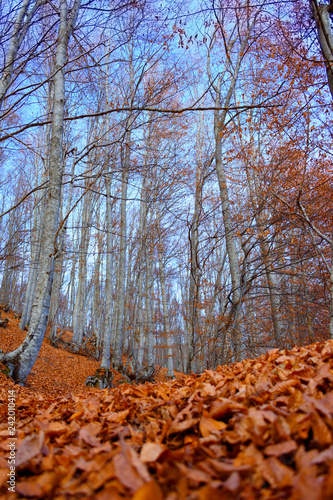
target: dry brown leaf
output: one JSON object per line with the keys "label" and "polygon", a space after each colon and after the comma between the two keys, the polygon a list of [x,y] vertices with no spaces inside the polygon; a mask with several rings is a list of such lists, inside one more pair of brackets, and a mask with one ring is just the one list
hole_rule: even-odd
{"label": "dry brown leaf", "polygon": [[193,427],[196,426],[199,421],[199,418],[188,418],[184,420],[179,422],[180,421],[174,421],[170,426],[167,432],[167,435],[170,436],[171,434],[180,433]]}
{"label": "dry brown leaf", "polygon": [[79,433],[79,437],[87,444],[90,446],[95,447],[101,445],[100,441],[97,437],[93,435],[89,427],[90,424],[80,429]]}
{"label": "dry brown leaf", "polygon": [[146,483],[140,488],[136,491],[132,498],[132,500],[163,500],[163,494],[161,489],[158,484],[154,481],[149,481],[151,482]]}
{"label": "dry brown leaf", "polygon": [[90,487],[94,490],[96,490],[103,486],[110,478],[115,477],[114,465],[113,462],[109,462],[106,464],[102,466],[104,467],[100,467],[98,471],[92,471],[89,475],[87,481]]}
{"label": "dry brown leaf", "polygon": [[239,412],[243,413],[247,413],[247,408],[241,404],[228,399],[223,398],[219,398],[219,399],[213,402],[210,408],[209,413],[210,417],[218,420],[231,415]]}
{"label": "dry brown leaf", "polygon": [[69,427],[65,422],[61,421],[51,421],[47,426],[45,430],[46,434],[52,437],[59,436],[64,433],[68,432]]}
{"label": "dry brown leaf", "polygon": [[200,432],[203,437],[208,437],[211,433],[216,432],[218,432],[225,429],[228,425],[223,422],[219,421],[209,417],[203,417],[200,419],[199,428]]}
{"label": "dry brown leaf", "polygon": [[140,459],[143,463],[154,462],[156,461],[167,448],[163,445],[159,443],[147,442],[148,443],[144,443],[141,449],[140,455]]}
{"label": "dry brown leaf", "polygon": [[293,484],[295,492],[297,492],[297,498],[301,498],[303,500],[323,500],[323,483],[321,477],[316,477],[315,473],[312,474],[308,469],[303,469],[294,479]]}
{"label": "dry brown leaf", "polygon": [[281,463],[278,459],[274,457],[269,457],[261,466],[261,471],[264,478],[270,485],[274,489],[280,488],[281,489],[292,486],[293,479],[294,473],[292,469]]}
{"label": "dry brown leaf", "polygon": [[329,428],[325,422],[319,415],[317,412],[313,412],[311,419],[312,423],[313,437],[320,447],[323,448],[332,445],[333,441],[332,436],[332,432]]}
{"label": "dry brown leaf", "polygon": [[18,447],[16,454],[15,461],[15,466],[19,467],[38,455],[42,448],[44,441],[45,436],[43,431],[41,431],[37,434],[33,434],[25,438]]}
{"label": "dry brown leaf", "polygon": [[18,493],[24,497],[33,498],[40,498],[44,496],[44,493],[40,485],[33,478],[25,481],[21,481],[16,484],[15,489]]}
{"label": "dry brown leaf", "polygon": [[322,382],[326,379],[326,380],[333,381],[333,373],[330,368],[330,365],[331,364],[327,363],[320,367],[320,368],[318,372],[313,379],[313,380],[318,384]]}
{"label": "dry brown leaf", "polygon": [[113,460],[115,475],[123,485],[129,489],[133,493],[143,486],[144,483],[151,481],[150,475],[145,465],[140,461],[138,456],[134,450],[123,445],[121,451],[115,456]]}
{"label": "dry brown leaf", "polygon": [[229,477],[224,483],[224,487],[231,492],[234,493],[239,489],[241,484],[241,480],[240,476],[238,472],[233,472]]}
{"label": "dry brown leaf", "polygon": [[290,440],[284,442],[273,445],[270,445],[266,447],[264,451],[265,455],[270,456],[276,456],[276,457],[293,452],[297,449],[297,444],[294,440]]}
{"label": "dry brown leaf", "polygon": [[127,409],[122,411],[116,412],[112,412],[106,416],[108,422],[123,423],[126,419],[130,412],[130,409]]}
{"label": "dry brown leaf", "polygon": [[328,392],[325,396],[318,400],[319,399],[314,399],[312,400],[315,407],[319,412],[326,416],[330,418],[333,416],[333,392]]}

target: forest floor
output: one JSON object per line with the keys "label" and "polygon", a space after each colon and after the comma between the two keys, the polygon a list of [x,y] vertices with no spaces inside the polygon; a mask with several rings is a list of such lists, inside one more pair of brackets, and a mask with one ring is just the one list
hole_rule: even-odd
{"label": "forest floor", "polygon": [[[24,498],[30,499],[155,500],[256,500],[260,499],[311,500],[333,500],[333,340],[282,351],[275,349],[260,357],[206,371],[201,375],[179,375],[175,380],[167,380],[164,373],[160,372],[160,382],[141,385],[121,384],[112,389],[101,390],[88,388],[83,385],[87,376],[93,374],[99,363],[85,356],[54,348],[45,340],[39,357],[25,387],[18,386],[9,378],[0,373],[0,496],[7,499]],[[21,342],[26,332],[20,331],[12,315],[2,314],[9,317],[8,330],[0,329],[0,345],[2,350],[11,349]],[[10,397],[15,399],[15,439],[9,436],[8,404]],[[15,492],[8,491],[9,453],[15,454]],[[122,375],[114,373],[114,381],[119,384]],[[9,452],[11,443],[15,443],[15,452]]]}
{"label": "forest floor", "polygon": [[[81,392],[87,392],[91,389],[83,385],[88,376],[92,376],[100,365],[100,362],[93,358],[91,346],[88,344],[85,349],[80,349],[80,353],[74,353],[64,348],[64,343],[70,342],[72,336],[72,332],[66,331],[62,337],[62,341],[57,348],[52,345],[47,338],[44,339],[41,350],[33,369],[26,381],[26,387],[49,395],[60,396],[68,396]],[[20,345],[28,332],[20,330],[19,325],[20,319],[16,318],[13,312],[5,313],[1,310],[2,318],[8,318],[7,330],[0,328],[0,347],[3,352],[7,352],[11,351]],[[125,381],[124,377],[117,371],[113,370],[113,385],[117,386]],[[156,375],[156,382],[167,380],[167,368],[161,368]],[[176,372],[176,378],[182,374]]]}

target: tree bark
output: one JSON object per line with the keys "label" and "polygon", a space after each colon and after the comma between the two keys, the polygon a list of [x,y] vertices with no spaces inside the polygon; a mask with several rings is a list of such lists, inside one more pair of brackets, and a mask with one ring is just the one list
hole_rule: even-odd
{"label": "tree bark", "polygon": [[23,0],[22,4],[18,11],[16,19],[13,26],[13,30],[11,36],[11,40],[6,57],[6,64],[0,82],[0,110],[11,82],[14,69],[14,65],[21,45],[26,35],[33,17],[38,9],[46,0],[36,0],[32,8],[29,12],[28,10],[31,0]]}
{"label": "tree bark", "polygon": [[122,345],[124,329],[124,318],[125,296],[126,266],[127,236],[127,213],[126,209],[127,201],[128,173],[130,158],[130,139],[131,135],[130,131],[126,135],[126,139],[123,165],[122,176],[121,204],[120,211],[120,246],[118,270],[117,283],[116,319],[116,325],[114,343],[113,341],[114,348],[113,367],[118,370],[122,370],[123,367],[121,358],[122,354]]}
{"label": "tree bark", "polygon": [[5,360],[15,360],[16,365],[13,374],[14,378],[24,384],[38,356],[45,333],[48,317],[54,270],[54,261],[56,253],[56,237],[59,220],[59,210],[63,170],[62,150],[65,94],[65,69],[67,58],[68,42],[74,26],[80,5],[80,0],[76,0],[69,18],[68,13],[67,0],[60,0],[60,18],[54,70],[54,98],[49,163],[49,183],[47,191],[47,203],[42,238],[41,251],[35,297],[32,309],[31,319],[28,333],[24,341],[18,349],[1,357]]}
{"label": "tree bark", "polygon": [[174,377],[172,344],[170,322],[167,300],[165,268],[163,254],[163,244],[161,230],[159,213],[157,212],[156,216],[156,220],[158,236],[158,251],[159,273],[160,283],[161,287],[162,303],[163,312],[164,334],[166,339],[167,349],[167,373],[168,377]]}
{"label": "tree bark", "polygon": [[329,88],[332,98],[333,96],[333,36],[330,16],[330,12],[332,12],[332,4],[318,4],[317,0],[310,0],[310,4],[315,21],[318,35],[318,38],[323,56],[326,69]]}

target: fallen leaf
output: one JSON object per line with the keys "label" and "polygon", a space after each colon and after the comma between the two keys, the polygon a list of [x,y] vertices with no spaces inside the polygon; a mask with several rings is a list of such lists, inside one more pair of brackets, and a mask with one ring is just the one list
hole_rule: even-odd
{"label": "fallen leaf", "polygon": [[80,429],[79,433],[79,437],[87,444],[90,446],[95,447],[100,445],[100,441],[97,437],[92,434],[90,429],[89,426],[89,425]]}
{"label": "fallen leaf", "polygon": [[223,422],[219,421],[209,417],[202,417],[200,420],[199,426],[199,430],[200,430],[202,436],[205,437],[209,436],[212,432],[218,432],[225,429],[228,425]]}
{"label": "fallen leaf", "polygon": [[146,483],[137,490],[134,495],[133,494],[132,500],[163,500],[163,494],[161,489],[158,484],[154,481],[149,481],[151,482]]}
{"label": "fallen leaf", "polygon": [[293,440],[289,440],[291,441],[287,441],[273,445],[270,445],[266,447],[264,451],[265,455],[270,456],[274,456],[278,457],[278,456],[290,453],[296,450],[297,448],[297,443]]}
{"label": "fallen leaf", "polygon": [[146,482],[152,481],[150,475],[145,465],[140,460],[136,452],[132,448],[122,445],[121,451],[114,457],[113,461],[115,474],[119,481],[133,493],[141,487]]}
{"label": "fallen leaf", "polygon": [[43,431],[40,431],[39,434],[33,434],[24,438],[24,439],[19,446],[16,452],[15,461],[15,466],[19,467],[38,455],[41,451],[44,441],[45,435]]}
{"label": "fallen leaf", "polygon": [[161,455],[166,449],[167,448],[159,443],[146,442],[148,443],[144,443],[141,449],[140,456],[140,460],[145,463],[151,462],[155,462]]}
{"label": "fallen leaf", "polygon": [[224,483],[224,486],[225,488],[233,493],[237,491],[240,487],[241,483],[241,479],[238,472],[234,471]]}
{"label": "fallen leaf", "polygon": [[269,457],[261,466],[261,470],[262,474],[265,479],[271,486],[274,489],[280,488],[281,489],[292,485],[294,473],[292,469],[281,463],[278,459],[274,457]]}

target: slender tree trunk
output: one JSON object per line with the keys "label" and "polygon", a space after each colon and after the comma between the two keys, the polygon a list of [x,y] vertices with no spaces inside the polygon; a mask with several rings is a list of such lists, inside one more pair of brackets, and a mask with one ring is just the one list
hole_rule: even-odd
{"label": "slender tree trunk", "polygon": [[168,377],[174,377],[172,344],[170,322],[167,300],[165,270],[163,254],[163,246],[161,230],[159,213],[157,211],[156,219],[158,235],[158,251],[159,273],[160,282],[161,288],[162,302],[163,314],[164,334],[166,339],[167,349],[167,373]]}
{"label": "slender tree trunk", "polygon": [[35,293],[38,273],[41,242],[41,227],[43,223],[41,219],[43,217],[42,208],[37,205],[37,196],[36,199],[34,209],[31,245],[31,261],[29,269],[28,279],[21,319],[19,325],[19,327],[23,330],[30,321],[32,304]]}
{"label": "slender tree trunk", "polygon": [[[220,127],[217,127],[215,132],[216,144],[216,150],[215,154],[216,166],[221,196],[226,245],[229,261],[230,272],[232,287],[232,299],[236,317],[237,312],[241,307],[241,288],[240,273],[238,261],[238,255],[233,230],[233,225],[231,215],[231,207],[229,197],[226,177],[223,166],[222,157],[222,148],[220,136]],[[244,330],[241,319],[238,327],[236,327],[233,338],[232,338],[234,353],[237,359],[242,349],[242,345]]]}
{"label": "slender tree trunk", "polygon": [[80,0],[75,0],[70,19],[68,15],[67,0],[60,0],[60,18],[58,39],[55,60],[54,91],[54,99],[49,164],[49,184],[47,192],[47,204],[45,216],[45,222],[42,237],[41,251],[35,297],[32,309],[31,319],[28,333],[24,341],[18,349],[1,357],[6,360],[15,360],[16,364],[13,375],[15,379],[24,383],[32,368],[39,353],[45,333],[48,317],[54,270],[54,259],[56,252],[55,248],[56,242],[55,240],[59,221],[59,209],[63,171],[62,149],[65,93],[65,68],[67,60],[67,53],[68,43],[77,15],[80,5]]}
{"label": "slender tree trunk", "polygon": [[[231,206],[229,196],[226,173],[224,169],[222,149],[222,134],[224,129],[227,112],[226,110],[230,103],[236,84],[244,51],[247,45],[251,28],[243,41],[239,50],[237,59],[227,93],[222,102],[221,90],[224,74],[220,76],[215,87],[216,99],[215,98],[216,111],[214,111],[215,160],[216,171],[221,195],[223,219],[225,232],[226,247],[229,261],[230,272],[232,287],[232,297],[234,313],[236,318],[240,310],[240,319],[239,323],[235,325],[235,329],[232,337],[232,341],[235,358],[238,359],[243,348],[244,334],[244,326],[242,322],[241,301],[242,300],[241,291],[240,271],[238,261],[238,256],[234,234],[234,230],[231,213]],[[226,109],[220,113],[217,108],[223,103]]]}
{"label": "slender tree trunk", "polygon": [[73,341],[76,345],[76,348],[82,344],[86,314],[86,310],[85,303],[87,295],[87,258],[90,236],[90,232],[92,212],[92,199],[91,194],[88,190],[84,198],[84,202],[82,218],[82,223],[81,236],[79,250],[79,272],[78,287],[75,304],[73,315],[75,319],[73,322]]}
{"label": "slender tree trunk", "polygon": [[13,29],[11,35],[11,40],[6,57],[6,65],[2,76],[0,80],[0,110],[11,82],[14,69],[14,65],[21,45],[27,33],[33,17],[38,9],[46,0],[36,0],[31,10],[28,10],[31,0],[23,0],[22,4],[18,9],[16,19],[13,25]]}
{"label": "slender tree trunk", "polygon": [[190,253],[191,257],[190,261],[191,267],[190,272],[189,295],[189,311],[190,315],[189,319],[188,340],[188,355],[186,372],[196,371],[195,355],[196,343],[199,339],[198,324],[198,312],[200,289],[200,284],[201,276],[199,264],[199,224],[202,202],[202,190],[203,186],[202,177],[202,167],[201,162],[197,165],[196,174],[196,184],[194,210],[190,233]]}
{"label": "slender tree trunk", "polygon": [[315,20],[318,37],[325,64],[329,89],[333,98],[333,37],[331,20],[330,15],[333,10],[333,5],[331,1],[329,4],[318,4],[317,0],[310,0],[310,4],[313,14]]}
{"label": "slender tree trunk", "polygon": [[116,301],[117,305],[116,310],[116,321],[117,319],[114,342],[114,348],[113,367],[121,371],[123,367],[121,358],[122,354],[122,345],[124,329],[124,317],[125,295],[126,267],[127,233],[127,213],[126,209],[127,201],[128,173],[130,158],[130,139],[131,135],[129,131],[126,135],[126,140],[122,176],[121,204],[120,211],[120,246],[118,270],[117,285],[117,297]]}
{"label": "slender tree trunk", "polygon": [[66,234],[66,223],[67,217],[70,211],[72,201],[76,156],[76,149],[75,147],[73,155],[71,178],[65,211],[61,216],[66,218],[62,220],[58,238],[58,250],[55,262],[54,282],[52,288],[50,309],[49,318],[51,323],[50,340],[54,340],[57,335],[57,322],[56,317],[58,313],[59,303],[63,272],[64,253],[63,250]]}
{"label": "slender tree trunk", "polygon": [[155,361],[155,355],[154,351],[155,341],[153,330],[153,290],[154,284],[152,274],[152,265],[150,253],[146,245],[145,251],[146,269],[145,296],[146,294],[145,307],[145,323],[147,330],[148,344],[147,361],[147,365],[148,375],[154,371]]}
{"label": "slender tree trunk", "polygon": [[280,346],[281,337],[283,329],[282,319],[280,313],[280,304],[279,293],[281,293],[281,285],[278,277],[274,270],[273,266],[270,262],[270,258],[271,250],[263,234],[266,224],[266,218],[258,202],[259,198],[259,194],[258,183],[254,172],[249,172],[249,165],[246,163],[246,171],[251,201],[254,212],[256,223],[259,230],[259,242],[261,255],[265,268],[270,299],[270,303],[275,341],[276,345]]}
{"label": "slender tree trunk", "polygon": [[[113,205],[111,197],[111,179],[112,171],[110,163],[108,166],[108,170],[105,176],[106,200],[106,254],[105,299],[105,316],[103,338],[103,352],[102,356],[101,367],[109,370],[111,357],[110,356],[112,325],[112,281],[113,257],[112,218],[112,207]],[[109,162],[112,161],[110,157]]]}
{"label": "slender tree trunk", "polygon": [[[102,318],[101,301],[101,283],[100,278],[101,270],[102,252],[103,246],[98,233],[96,237],[97,243],[97,255],[95,259],[93,275],[93,286],[92,309],[92,317],[93,331],[95,335],[96,339],[96,349],[97,355],[99,358],[99,350],[103,342]],[[101,226],[100,219],[100,203],[98,203],[96,210],[96,223],[98,230]]]}
{"label": "slender tree trunk", "polygon": [[[116,322],[115,335],[113,340],[114,354],[112,363],[114,368],[120,371],[123,371],[122,356],[122,351],[124,331],[124,320],[125,298],[126,291],[125,287],[126,275],[127,230],[127,199],[128,179],[130,162],[131,146],[131,129],[133,122],[132,112],[130,113],[126,121],[126,127],[125,142],[122,146],[121,156],[122,162],[122,184],[121,195],[120,218],[120,246],[117,281],[116,318]],[[129,99],[133,103],[134,95],[134,83],[133,60],[133,47],[129,43]]]}
{"label": "slender tree trunk", "polygon": [[[145,174],[142,183],[140,209],[139,232],[139,241],[140,245],[139,252],[139,265],[138,288],[138,316],[139,332],[138,355],[138,371],[141,372],[145,350],[146,334],[144,326],[144,314],[143,291],[143,276],[147,286],[147,261],[144,266],[144,260],[146,256],[145,246],[146,248],[146,226],[147,210],[146,203],[147,179]],[[147,302],[147,295],[144,301]],[[145,276],[144,275],[144,267],[145,271]]]}

